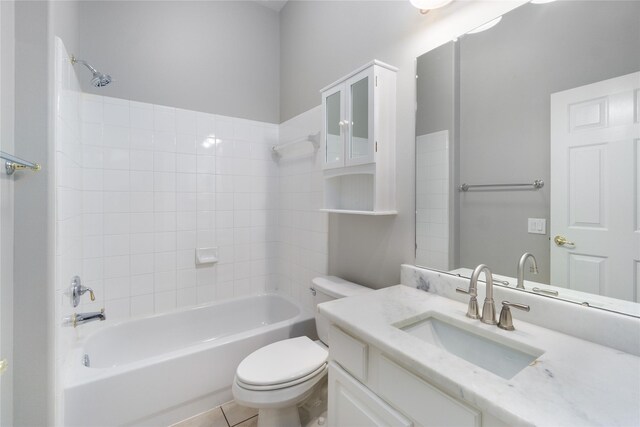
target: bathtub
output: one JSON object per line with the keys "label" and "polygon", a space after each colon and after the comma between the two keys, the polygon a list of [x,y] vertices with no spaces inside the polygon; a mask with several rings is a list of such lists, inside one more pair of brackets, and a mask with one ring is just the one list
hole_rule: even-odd
{"label": "bathtub", "polygon": [[[63,379],[64,422],[65,426],[167,425],[216,406],[232,399],[231,386],[236,368],[243,358],[255,350],[272,342],[302,335],[315,337],[314,317],[286,297],[274,293],[226,300],[167,314],[132,320],[108,326],[89,335],[72,350],[67,361]],[[89,366],[84,366],[85,354]]]}

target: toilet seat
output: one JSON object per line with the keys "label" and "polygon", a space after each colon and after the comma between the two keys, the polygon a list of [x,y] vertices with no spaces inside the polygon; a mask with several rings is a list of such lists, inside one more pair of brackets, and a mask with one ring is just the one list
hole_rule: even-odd
{"label": "toilet seat", "polygon": [[311,379],[317,375],[322,374],[327,370],[327,363],[325,362],[318,368],[314,371],[307,375],[292,381],[281,383],[269,385],[260,385],[246,384],[236,377],[236,381],[240,387],[244,388],[248,390],[264,391],[275,390],[290,387],[307,381]]}
{"label": "toilet seat", "polygon": [[236,381],[240,387],[251,390],[274,390],[289,387],[306,381],[326,370],[328,351],[305,336],[285,340],[274,343],[257,350],[245,358],[238,367],[236,373]]}

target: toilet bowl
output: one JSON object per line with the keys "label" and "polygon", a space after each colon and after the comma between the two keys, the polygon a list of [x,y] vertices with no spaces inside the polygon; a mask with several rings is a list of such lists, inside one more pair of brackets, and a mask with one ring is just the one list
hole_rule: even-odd
{"label": "toilet bowl", "polygon": [[[300,427],[298,405],[305,401],[310,395],[326,381],[328,350],[327,346],[329,321],[316,312],[316,325],[320,341],[314,341],[305,336],[293,338],[270,344],[255,351],[245,358],[237,368],[232,389],[233,396],[238,404],[259,409],[258,427]],[[315,304],[370,291],[370,289],[333,276],[313,278],[311,290]]]}

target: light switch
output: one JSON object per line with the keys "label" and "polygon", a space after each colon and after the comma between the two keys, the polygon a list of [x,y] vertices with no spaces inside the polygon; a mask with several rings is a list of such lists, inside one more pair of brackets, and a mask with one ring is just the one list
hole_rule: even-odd
{"label": "light switch", "polygon": [[528,218],[528,233],[535,234],[546,234],[546,219],[542,218]]}

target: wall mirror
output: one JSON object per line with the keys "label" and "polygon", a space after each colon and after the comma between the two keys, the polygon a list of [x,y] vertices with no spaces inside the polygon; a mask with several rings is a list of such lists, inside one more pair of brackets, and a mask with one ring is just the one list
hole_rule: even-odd
{"label": "wall mirror", "polygon": [[525,291],[640,316],[640,136],[640,2],[618,1],[560,1],[528,3],[450,42],[428,52],[417,58],[416,183],[416,265],[469,277],[475,265],[486,263],[503,286],[517,287],[518,263],[523,253],[532,253],[537,261],[537,274],[532,273],[533,261],[528,258],[523,270]]}

